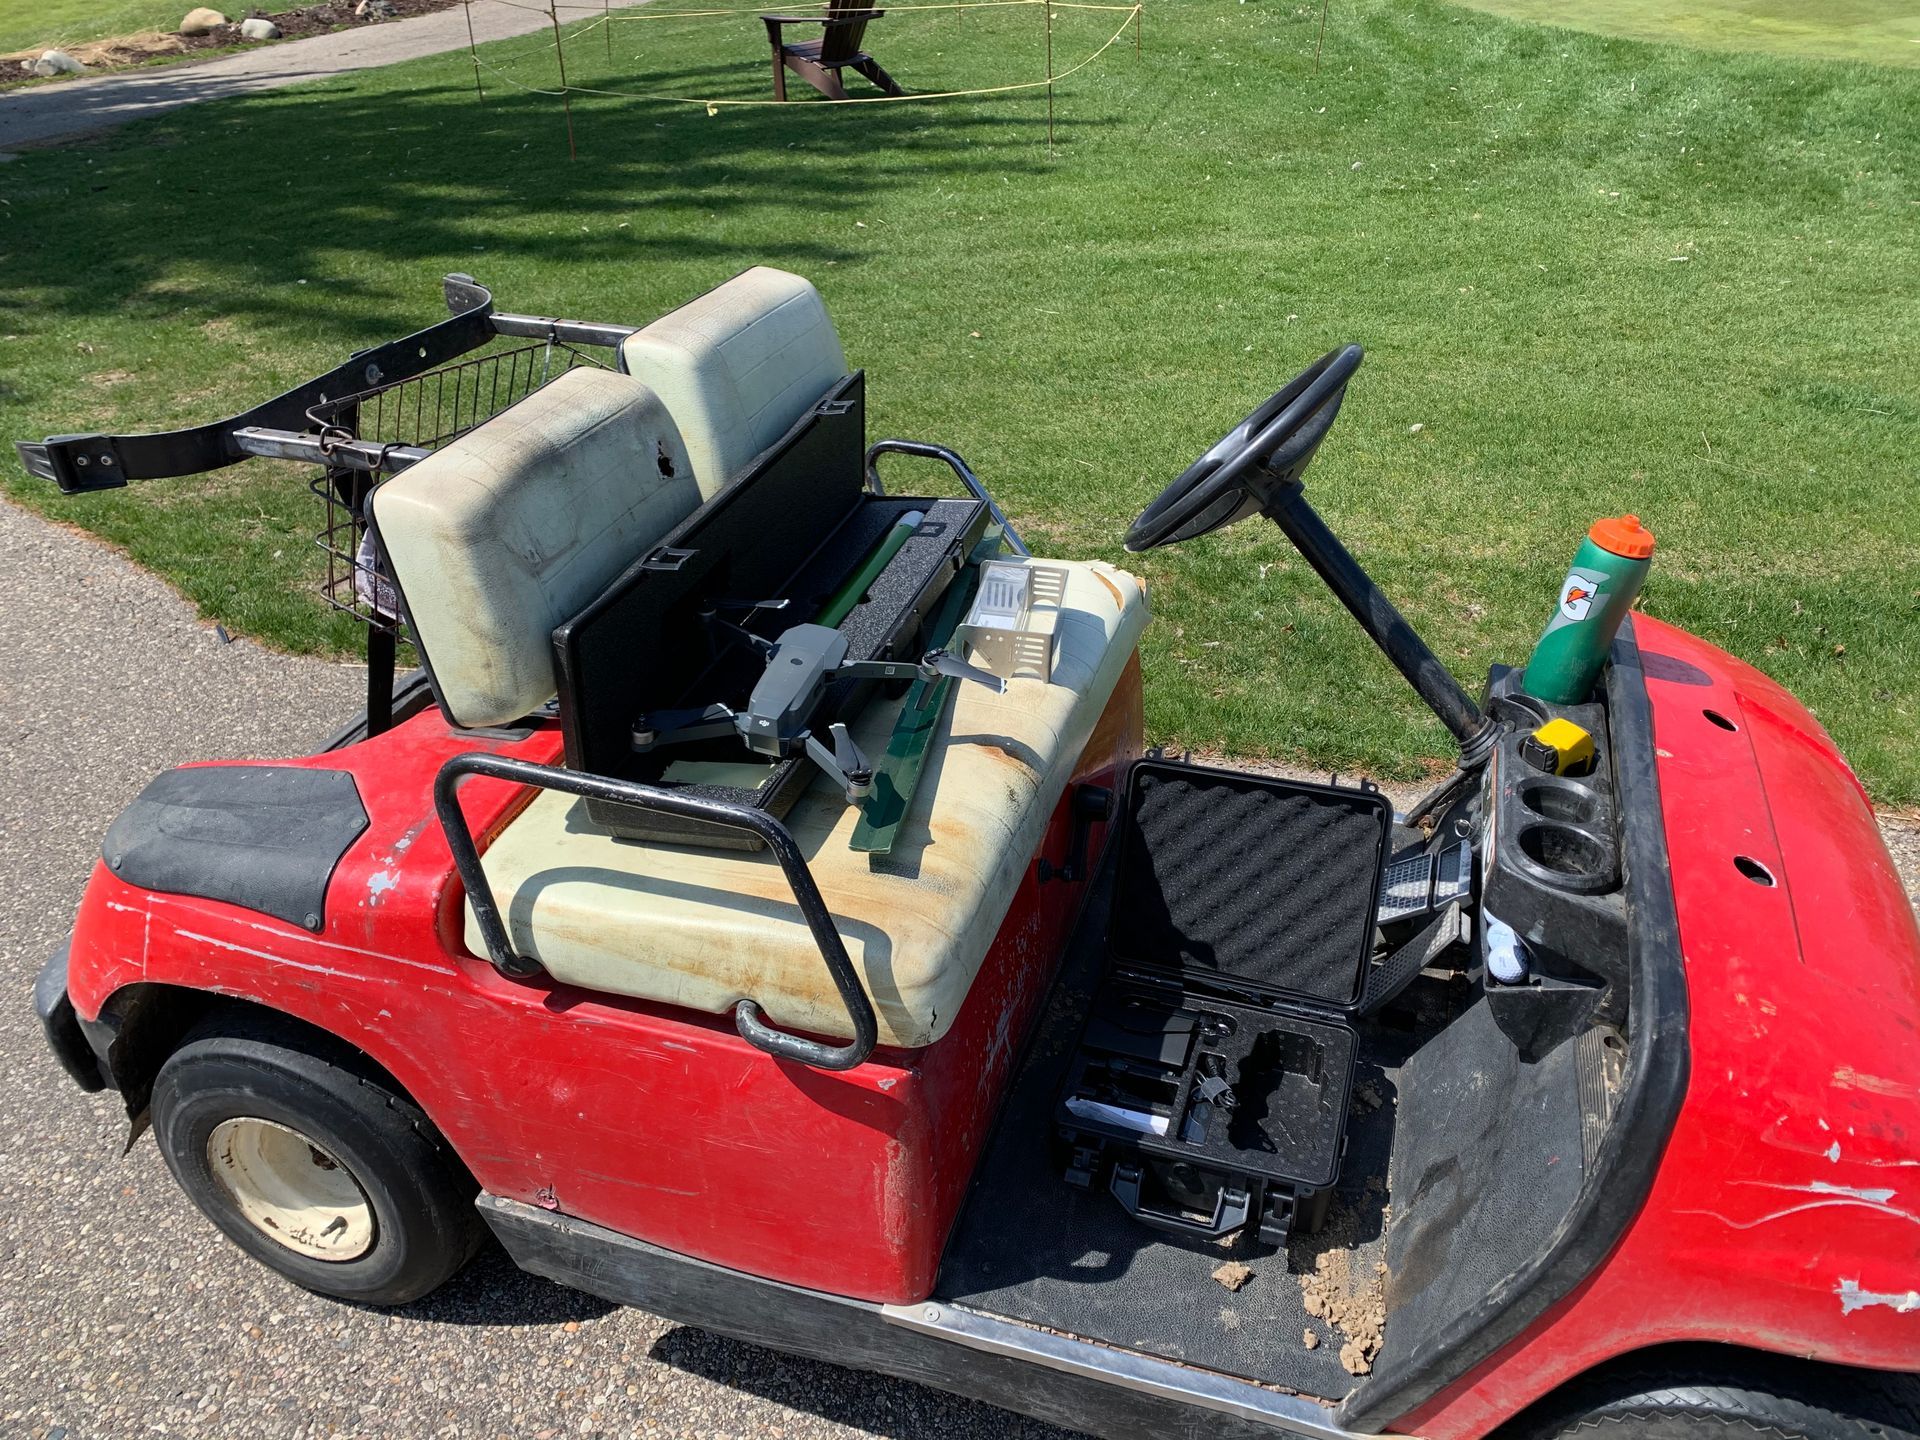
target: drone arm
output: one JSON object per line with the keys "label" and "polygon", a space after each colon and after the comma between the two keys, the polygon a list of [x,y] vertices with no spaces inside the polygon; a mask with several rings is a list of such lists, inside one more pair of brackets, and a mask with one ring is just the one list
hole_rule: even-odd
{"label": "drone arm", "polygon": [[801,737],[806,753],[813,763],[840,786],[850,804],[857,804],[871,794],[873,786],[873,767],[864,753],[853,740],[844,723],[835,722],[828,728],[832,744],[831,750],[809,731]]}
{"label": "drone arm", "polygon": [[997,693],[1005,693],[1006,681],[990,672],[961,660],[942,649],[929,651],[917,661],[849,661],[837,667],[830,675],[834,679],[887,680],[913,678],[937,679],[943,676],[983,685]]}
{"label": "drone arm", "polygon": [[632,747],[639,754],[657,747],[737,735],[736,712],[724,705],[716,703],[701,709],[673,709],[647,712],[636,718],[632,733]]}

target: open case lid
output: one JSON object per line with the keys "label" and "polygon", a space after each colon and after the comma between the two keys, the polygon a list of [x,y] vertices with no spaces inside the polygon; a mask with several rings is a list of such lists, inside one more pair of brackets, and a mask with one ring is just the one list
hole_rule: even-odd
{"label": "open case lid", "polygon": [[1378,893],[1392,822],[1391,805],[1379,791],[1298,782],[1158,760],[1142,760],[1129,771],[1120,820],[1118,863],[1108,947],[1117,964],[1136,972],[1169,976],[1320,1010],[1351,1011],[1360,999],[1373,947]]}
{"label": "open case lid", "polygon": [[[646,710],[745,703],[766,661],[743,644],[717,651],[701,611],[716,601],[787,600],[787,609],[733,612],[727,617],[765,640],[812,619],[906,513],[921,512],[921,522],[838,626],[854,660],[897,658],[973,551],[990,517],[981,500],[875,495],[864,484],[864,374],[858,371],[830,387],[790,430],[610,583],[601,594],[551,632],[560,719],[568,768],[684,789],[690,794],[784,813],[818,772],[799,755],[766,763],[729,737],[635,754],[634,722]],[[589,797],[589,817],[623,837],[734,846],[759,844],[708,822],[676,819]],[[843,679],[830,686],[813,720],[818,725],[853,715],[875,682]]]}

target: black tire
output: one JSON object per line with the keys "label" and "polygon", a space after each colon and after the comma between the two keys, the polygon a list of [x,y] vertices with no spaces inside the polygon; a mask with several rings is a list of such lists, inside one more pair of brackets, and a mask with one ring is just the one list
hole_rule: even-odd
{"label": "black tire", "polygon": [[[380,1306],[400,1305],[424,1296],[460,1270],[479,1248],[485,1229],[473,1205],[477,1187],[423,1113],[369,1062],[346,1046],[298,1025],[243,1013],[217,1013],[194,1029],[159,1069],[150,1102],[154,1132],[167,1166],[192,1202],[245,1252],[305,1289],[347,1301]],[[217,1174],[209,1143],[222,1121],[258,1119],[299,1132],[351,1175],[372,1212],[370,1248],[350,1259],[314,1258],[290,1248],[245,1217],[228,1183]]]}
{"label": "black tire", "polygon": [[1502,1433],[1505,1440],[1755,1440],[1920,1440],[1920,1377],[1837,1367],[1712,1347],[1682,1347],[1627,1360],[1574,1382],[1540,1403]]}

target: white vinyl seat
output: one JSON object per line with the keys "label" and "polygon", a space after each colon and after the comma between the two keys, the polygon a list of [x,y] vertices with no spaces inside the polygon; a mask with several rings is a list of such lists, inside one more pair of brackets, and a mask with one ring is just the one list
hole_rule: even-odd
{"label": "white vinyl seat", "polygon": [[683,435],[702,496],[709,498],[784,434],[848,371],[844,351],[819,293],[805,278],[768,267],[754,267],[638,331],[622,344],[622,368],[660,396]]}
{"label": "white vinyl seat", "polygon": [[[625,341],[626,374],[576,368],[383,484],[373,494],[373,517],[448,716],[467,727],[510,723],[556,693],[552,633],[809,410],[845,370],[844,357],[813,287],[797,277],[756,269]],[[1104,564],[1067,563],[1051,680],[1018,678],[1003,696],[971,683],[955,686],[927,754],[919,787],[888,857],[849,849],[857,814],[832,785],[818,779],[785,817],[877,1012],[881,1044],[914,1049],[937,1041],[954,1022],[1078,765],[1110,763],[1138,737],[1100,724],[1146,624],[1146,595],[1136,578]],[[591,823],[580,800],[541,790],[488,846],[482,861],[515,950],[538,959],[557,982],[719,1014],[752,997],[774,1024],[799,1032],[846,1037],[849,1019],[782,873],[770,854],[622,841]],[[884,754],[901,701],[874,701],[852,727],[867,754]],[[465,939],[476,956],[486,951],[468,908]],[[1115,712],[1137,716],[1135,695]]]}
{"label": "white vinyl seat", "polygon": [[699,505],[700,497],[686,444],[661,400],[639,380],[609,371],[584,366],[571,370],[378,487],[372,501],[374,520],[444,708],[455,723],[467,727],[503,724],[527,715],[557,692],[551,634]]}
{"label": "white vinyl seat", "polygon": [[[1063,563],[1069,577],[1059,618],[1052,680],[1015,679],[1003,696],[973,684],[956,685],[928,754],[922,779],[891,855],[877,858],[847,848],[858,815],[829,783],[819,779],[785,817],[877,1012],[881,1044],[913,1048],[937,1041],[954,1021],[1095,727],[1127,667],[1148,614],[1139,580],[1103,563]],[[775,1025],[844,1039],[848,1018],[778,865],[768,854],[634,843],[614,839],[588,823],[582,801],[546,791],[505,828],[484,854],[485,870],[516,951],[536,957],[559,982],[719,1014],[752,997]],[[884,753],[899,703],[872,703],[853,727],[856,740],[872,756]],[[486,951],[469,909],[465,939],[477,955]]]}

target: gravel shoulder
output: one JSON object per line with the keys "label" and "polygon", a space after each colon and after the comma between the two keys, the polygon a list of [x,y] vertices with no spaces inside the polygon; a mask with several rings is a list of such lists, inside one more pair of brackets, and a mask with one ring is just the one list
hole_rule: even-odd
{"label": "gravel shoulder", "polygon": [[[125,1127],[112,1096],[81,1096],[48,1058],[26,999],[33,975],[63,934],[108,822],[157,770],[189,759],[297,754],[359,707],[364,676],[358,668],[274,654],[244,641],[224,643],[168,588],[112,551],[0,501],[0,690],[13,697],[0,796],[0,1054],[8,1083],[0,1088],[0,1433],[34,1437],[243,1436],[291,1440],[322,1436],[632,1436],[939,1437],[943,1440],[1068,1440],[1061,1431],[927,1389],[785,1357],[615,1307],[523,1274],[492,1252],[430,1301],[391,1314],[362,1311],[305,1295],[244,1258],[180,1197],[149,1141],[121,1159]],[[1920,827],[1911,818],[1887,824],[1909,891],[1920,890]]]}

